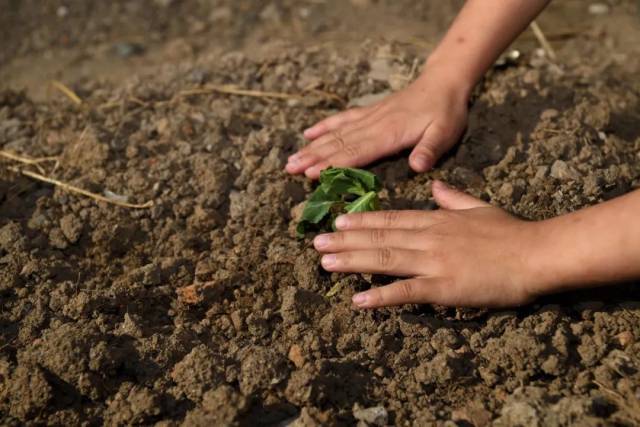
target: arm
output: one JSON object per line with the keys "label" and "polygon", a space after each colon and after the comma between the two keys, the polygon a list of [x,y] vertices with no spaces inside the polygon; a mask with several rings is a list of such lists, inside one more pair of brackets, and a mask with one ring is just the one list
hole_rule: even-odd
{"label": "arm", "polygon": [[436,182],[433,187],[434,198],[443,209],[436,211],[387,211],[341,216],[335,221],[339,232],[317,236],[313,244],[323,253],[322,266],[329,271],[378,273],[408,277],[398,282],[357,294],[353,298],[354,304],[362,309],[411,303],[431,303],[453,306],[505,307],[524,304],[543,294],[640,278],[640,224],[640,191],[586,209],[545,221],[533,222],[519,220],[484,202]]}
{"label": "arm", "polygon": [[329,166],[361,166],[383,157],[415,146],[409,160],[411,167],[418,172],[424,172],[432,167],[440,156],[455,144],[466,127],[468,99],[474,86],[503,50],[519,35],[550,0],[468,0],[464,7],[441,42],[430,56],[419,78],[408,87],[371,106],[348,110],[323,120],[305,131],[304,136],[312,142],[289,158],[286,170],[293,174],[305,173],[309,178],[317,179],[321,170]]}
{"label": "arm", "polygon": [[583,287],[587,285],[598,285],[640,278],[640,201],[640,190],[628,194],[601,204],[542,222],[544,233],[540,235],[539,259],[536,273],[540,279],[535,293],[542,294]]}
{"label": "arm", "polygon": [[446,68],[449,73],[457,74],[459,81],[467,87],[469,95],[471,90],[498,57],[548,4],[551,0],[468,0],[441,42],[427,60],[427,66],[421,78],[427,78],[428,70],[438,67]]}

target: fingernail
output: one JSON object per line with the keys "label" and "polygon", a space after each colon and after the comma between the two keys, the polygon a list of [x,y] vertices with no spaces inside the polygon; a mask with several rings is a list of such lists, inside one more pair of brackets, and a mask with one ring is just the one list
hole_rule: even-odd
{"label": "fingernail", "polygon": [[288,163],[294,165],[298,163],[299,161],[299,154],[294,154],[288,158]]}
{"label": "fingernail", "polygon": [[418,167],[422,170],[426,170],[429,166],[428,161],[429,163],[429,159],[425,155],[421,154],[417,154],[414,158],[414,161]]}
{"label": "fingernail", "polygon": [[317,178],[317,177],[319,174],[319,172],[316,167],[311,167],[307,169],[306,169],[304,173],[308,178]]}
{"label": "fingernail", "polygon": [[336,218],[335,222],[336,228],[341,229],[347,228],[349,223],[349,221],[347,217],[343,215]]}
{"label": "fingernail", "polygon": [[313,127],[309,127],[311,128],[308,128],[303,131],[303,135],[306,137],[307,137],[312,133]]}
{"label": "fingernail", "polygon": [[336,255],[332,254],[322,256],[321,263],[324,268],[329,268],[335,265],[336,263]]}
{"label": "fingernail", "polygon": [[359,294],[355,294],[352,298],[352,301],[356,306],[361,307],[365,307],[368,305],[369,297],[366,293],[357,293]]}
{"label": "fingernail", "polygon": [[326,247],[329,245],[330,239],[328,235],[319,235],[315,237],[314,241],[314,245],[317,249],[321,249]]}
{"label": "fingernail", "polygon": [[289,173],[298,173],[296,166],[292,163],[287,163],[286,167],[285,165],[285,170]]}

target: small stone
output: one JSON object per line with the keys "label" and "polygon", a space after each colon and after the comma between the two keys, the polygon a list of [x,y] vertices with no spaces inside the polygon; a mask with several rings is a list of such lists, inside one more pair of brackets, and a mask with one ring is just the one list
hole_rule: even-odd
{"label": "small stone", "polygon": [[610,8],[607,4],[603,3],[591,3],[588,8],[588,12],[593,15],[604,15],[609,13],[610,12]]}
{"label": "small stone", "polygon": [[69,15],[69,10],[66,6],[62,5],[63,6],[59,6],[56,11],[56,14],[58,18],[64,18]]}
{"label": "small stone", "polygon": [[576,179],[576,172],[565,162],[561,160],[556,160],[551,167],[550,175],[554,178],[562,180]]}
{"label": "small stone", "polygon": [[238,332],[242,330],[244,326],[244,322],[242,318],[241,314],[239,310],[236,310],[230,314],[230,317],[233,325],[236,331],[238,331]]}
{"label": "small stone", "polygon": [[120,326],[121,330],[124,334],[139,338],[143,336],[143,332],[141,327],[139,325],[138,319],[133,317],[130,313],[125,313],[123,321]]}
{"label": "small stone", "polygon": [[177,296],[180,303],[187,305],[193,305],[198,304],[203,301],[204,298],[201,291],[200,286],[193,284],[176,289]]}
{"label": "small stone", "polygon": [[549,120],[555,118],[559,116],[559,111],[555,109],[547,109],[542,112],[540,116],[541,120]]}
{"label": "small stone", "polygon": [[77,242],[80,236],[82,231],[83,225],[79,218],[72,214],[68,214],[63,217],[60,221],[60,227],[64,235],[69,242],[73,244]]}
{"label": "small stone", "polygon": [[302,353],[301,347],[299,345],[295,344],[290,347],[288,354],[288,356],[289,360],[294,363],[295,366],[299,369],[303,367],[305,363],[305,359]]}
{"label": "small stone", "polygon": [[[451,416],[452,420],[458,422],[456,425],[472,425],[477,427],[490,425],[492,414],[484,406],[480,401],[474,401],[459,409],[453,410]],[[464,423],[459,423],[461,421]]]}
{"label": "small stone", "polygon": [[52,246],[58,249],[66,249],[69,245],[69,244],[62,230],[56,227],[51,230],[49,234],[49,241]]}
{"label": "small stone", "polygon": [[379,426],[383,426],[387,425],[388,421],[388,413],[386,409],[382,406],[378,406],[366,408],[361,407],[356,403],[353,408],[353,414],[354,418],[367,424],[368,425]]}
{"label": "small stone", "polygon": [[635,342],[635,338],[632,332],[628,331],[624,331],[616,335],[616,337],[618,341],[623,348],[627,347]]}

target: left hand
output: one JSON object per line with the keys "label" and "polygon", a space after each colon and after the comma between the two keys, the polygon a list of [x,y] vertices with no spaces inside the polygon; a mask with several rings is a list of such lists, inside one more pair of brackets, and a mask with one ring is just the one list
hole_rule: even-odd
{"label": "left hand", "polygon": [[469,195],[450,188],[440,182],[434,182],[432,192],[436,201],[443,209],[435,211],[385,211],[342,215],[336,221],[338,232],[316,236],[314,243],[315,248],[325,254],[322,258],[322,265],[326,271],[373,273],[411,277],[386,286],[356,294],[353,298],[354,305],[360,308],[370,308],[417,303],[431,303],[450,306],[498,307],[515,306],[529,302],[535,297],[536,275],[533,249],[538,231],[537,223],[519,220],[503,211]]}
{"label": "left hand", "polygon": [[292,174],[305,174],[308,178],[317,179],[321,171],[329,167],[359,167],[407,148],[413,148],[408,163],[415,172],[424,172],[432,168],[438,159],[457,142],[467,123],[467,105],[473,83],[446,64],[430,63],[417,80],[407,87],[370,106],[348,110],[325,119],[305,131],[304,136],[311,142],[289,158],[285,170]]}

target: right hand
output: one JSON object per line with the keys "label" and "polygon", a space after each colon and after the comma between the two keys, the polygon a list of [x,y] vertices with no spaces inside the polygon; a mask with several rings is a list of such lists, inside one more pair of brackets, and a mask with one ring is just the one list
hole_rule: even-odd
{"label": "right hand", "polygon": [[414,147],[409,159],[410,167],[417,172],[424,172],[432,168],[438,159],[456,143],[466,128],[468,110],[467,105],[472,85],[457,81],[456,70],[434,66],[427,66],[421,76],[408,87],[371,106],[351,109],[326,118],[305,131],[304,136],[312,142],[290,157],[285,169],[292,174],[303,174],[312,179],[317,179],[322,170],[329,167],[359,167],[407,148]]}

